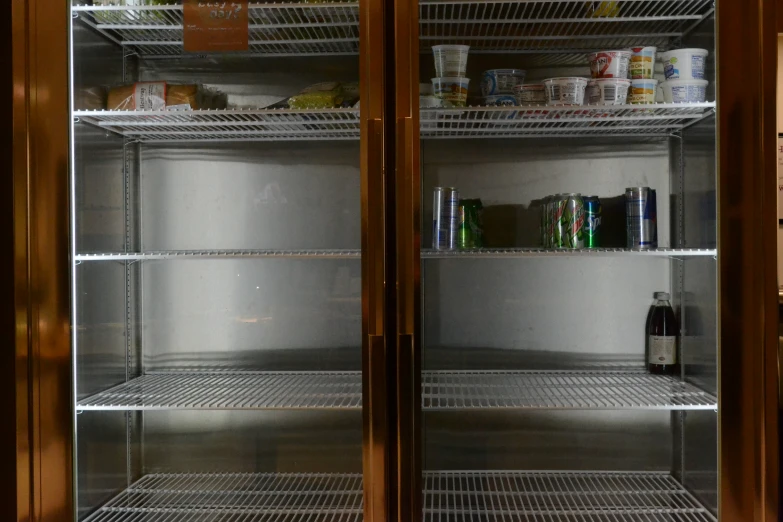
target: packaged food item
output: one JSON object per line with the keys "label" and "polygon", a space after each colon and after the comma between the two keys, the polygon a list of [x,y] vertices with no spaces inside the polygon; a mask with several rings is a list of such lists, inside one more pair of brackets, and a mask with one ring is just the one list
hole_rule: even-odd
{"label": "packaged food item", "polygon": [[467,99],[468,87],[470,80],[462,77],[441,77],[437,78],[431,78],[435,95],[444,101],[444,107],[462,107],[466,106]]}
{"label": "packaged food item", "polygon": [[591,53],[587,55],[591,72],[592,78],[617,78],[626,79],[628,75],[628,68],[631,56],[631,52],[627,51],[602,51]]}
{"label": "packaged food item", "polygon": [[105,110],[107,97],[105,88],[101,86],[94,87],[87,87],[75,89],[74,94],[74,108],[77,110]]}
{"label": "packaged food item", "polygon": [[626,103],[631,80],[621,79],[606,78],[604,79],[594,79],[589,81],[586,92],[587,102],[590,105],[622,105]]}
{"label": "packaged food item", "polygon": [[467,60],[470,46],[464,45],[437,45],[432,47],[434,58],[436,74],[437,77],[464,77],[466,73]]}
{"label": "packaged food item", "polygon": [[344,97],[342,87],[340,83],[336,82],[323,82],[306,87],[298,94],[289,98],[288,103],[289,107],[293,109],[320,109],[341,107]]}
{"label": "packaged food item", "polygon": [[677,79],[665,81],[660,84],[660,88],[663,93],[663,99],[665,103],[693,103],[704,102],[706,99],[706,89],[709,82],[706,80],[693,80]]}
{"label": "packaged food item", "polygon": [[631,48],[631,55],[629,67],[630,75],[630,79],[652,79],[654,72],[654,66],[656,58],[657,47],[652,46],[646,47],[635,47]]}
{"label": "packaged food item", "polygon": [[516,99],[513,95],[503,94],[505,95],[485,96],[483,99],[484,105],[491,106],[515,106],[517,102],[516,103]]}
{"label": "packaged food item", "polygon": [[586,4],[587,12],[588,16],[595,18],[600,17],[617,17],[621,11],[617,1],[588,1]]}
{"label": "packaged food item", "polygon": [[517,69],[492,69],[484,72],[482,76],[481,90],[482,96],[486,96],[506,94],[510,95],[514,95],[514,88],[519,84],[524,83],[526,71]]}
{"label": "packaged food item", "polygon": [[546,88],[542,82],[538,84],[524,84],[515,86],[514,90],[518,105],[541,104],[546,104]]}
{"label": "packaged food item", "polygon": [[576,77],[561,77],[547,79],[542,83],[546,86],[547,105],[556,106],[583,105],[587,82],[586,78]]}
{"label": "packaged food item", "polygon": [[655,103],[658,80],[652,79],[639,79],[635,80],[631,80],[631,85],[628,97],[628,102],[631,104],[648,104]]}
{"label": "packaged food item", "polygon": [[352,107],[358,102],[359,98],[359,82],[347,82],[342,84],[343,98],[342,107]]}
{"label": "packaged food item", "polygon": [[702,49],[687,48],[685,49],[679,49],[661,53],[660,57],[664,67],[664,75],[667,80],[676,79],[705,79],[705,60],[708,54],[708,50]]}

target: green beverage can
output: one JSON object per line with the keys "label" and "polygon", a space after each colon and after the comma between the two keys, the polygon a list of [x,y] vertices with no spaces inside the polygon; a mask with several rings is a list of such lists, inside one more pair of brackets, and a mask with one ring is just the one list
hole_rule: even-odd
{"label": "green beverage can", "polygon": [[602,217],[602,206],[598,196],[587,196],[583,198],[585,211],[584,242],[586,248],[596,248],[600,247],[600,236]]}
{"label": "green beverage can", "polygon": [[542,199],[540,213],[540,239],[542,248],[549,248],[549,235],[548,231],[549,213],[549,202],[552,196],[548,196]]}
{"label": "green beverage can", "polygon": [[577,249],[584,248],[585,244],[584,236],[585,214],[584,201],[580,194],[572,193],[566,195],[566,201],[562,219],[562,248]]}
{"label": "green beverage can", "polygon": [[482,220],[483,206],[480,199],[462,199],[459,204],[458,248],[463,249],[474,249],[483,247],[483,231]]}
{"label": "green beverage can", "polygon": [[549,215],[550,221],[548,227],[550,231],[549,236],[549,248],[561,248],[565,246],[563,243],[564,231],[564,224],[563,220],[568,198],[566,194],[557,194],[551,197]]}

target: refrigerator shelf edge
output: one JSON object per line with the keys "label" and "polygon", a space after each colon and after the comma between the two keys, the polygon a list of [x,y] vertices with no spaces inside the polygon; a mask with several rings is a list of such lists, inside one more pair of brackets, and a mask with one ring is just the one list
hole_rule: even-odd
{"label": "refrigerator shelf edge", "polygon": [[[478,471],[423,471],[423,512],[425,521],[477,520],[508,521],[596,520],[617,522],[677,520],[683,522],[715,522],[716,518],[669,474],[656,472]],[[87,517],[86,522],[126,522],[143,519],[152,521],[185,522],[195,517],[206,520],[235,518],[250,522],[275,521],[338,520],[346,522],[360,522],[363,518],[363,482],[361,473],[338,474],[292,473],[147,474]]]}
{"label": "refrigerator shelf edge", "polygon": [[536,257],[662,257],[669,258],[692,257],[714,257],[718,252],[714,249],[683,249],[661,248],[644,250],[623,248],[560,249],[524,248],[487,248],[474,250],[436,250],[430,249],[422,250],[421,255],[422,259],[461,259],[465,258],[488,259],[498,259]]}
{"label": "refrigerator shelf edge", "polygon": [[[429,411],[513,409],[715,410],[718,402],[714,396],[690,384],[668,376],[652,375],[640,372],[552,371],[442,371],[422,373],[422,408]],[[361,372],[286,372],[212,371],[148,373],[77,402],[76,410],[123,410],[318,409],[361,410]]]}
{"label": "refrigerator shelf edge", "polygon": [[361,249],[314,249],[312,250],[232,250],[174,251],[158,251],[134,253],[128,252],[92,253],[76,254],[73,260],[77,262],[102,261],[127,261],[205,259],[251,259],[255,258],[262,259],[270,258],[285,259],[295,258],[310,259],[361,259]]}
{"label": "refrigerator shelf edge", "polygon": [[[670,104],[562,107],[529,106],[523,107],[475,107],[444,109],[422,109],[421,114],[421,138],[488,138],[614,136],[628,135],[665,137],[714,114],[715,102],[687,104]],[[72,114],[77,122],[84,122],[140,142],[267,141],[358,140],[360,136],[359,111],[354,109],[288,110],[253,110],[149,111],[76,111]]]}
{"label": "refrigerator shelf edge", "polygon": [[[456,1],[420,0],[419,5],[419,30],[422,52],[430,52],[430,46],[436,44],[471,44],[471,52],[558,53],[560,62],[584,63],[582,53],[604,49],[624,48],[637,45],[656,45],[661,50],[668,48],[672,40],[682,37],[691,27],[712,14],[712,0],[695,0],[676,2],[669,0],[616,0],[614,12],[604,15],[591,9],[589,2],[569,0],[531,0]],[[250,54],[264,56],[337,55],[358,54],[359,2],[330,2],[326,3],[251,3],[248,10]],[[72,8],[78,18],[110,40],[146,57],[162,58],[183,56],[182,44],[183,6],[121,6],[107,7],[80,5]]]}

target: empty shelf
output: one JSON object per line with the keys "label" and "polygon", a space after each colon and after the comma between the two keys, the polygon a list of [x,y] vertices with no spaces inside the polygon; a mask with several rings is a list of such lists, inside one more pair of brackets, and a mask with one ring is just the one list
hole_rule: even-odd
{"label": "empty shelf", "polygon": [[434,250],[430,249],[422,250],[421,255],[422,259],[451,259],[458,258],[497,259],[535,257],[660,257],[671,258],[716,256],[718,252],[714,249],[681,249],[661,248],[644,250],[617,248],[571,249],[512,248],[486,248],[473,250]]}
{"label": "empty shelf", "polygon": [[[644,409],[667,410],[713,410],[717,408],[717,398],[691,385],[671,377],[651,375],[641,372],[622,372],[470,371],[424,372],[422,386],[422,405],[424,410],[526,409]],[[77,410],[148,410],[203,409],[360,409],[362,400],[362,381],[360,372],[204,372],[150,373],[78,401]]]}
{"label": "empty shelf", "polygon": [[215,473],[211,474],[151,474],[143,477],[88,517],[84,522],[126,522],[143,520],[151,522],[237,521],[248,522],[290,522],[321,521],[360,522],[363,518],[363,499],[362,474]]}
{"label": "empty shelf", "polygon": [[468,521],[473,522],[537,521],[654,522],[715,522],[716,518],[674,479],[666,473],[592,472],[535,472],[495,471],[491,472],[428,472],[424,474],[424,512],[426,522]]}
{"label": "empty shelf", "polygon": [[361,372],[205,372],[149,373],[77,402],[77,410],[161,410],[186,409],[361,409]]}
{"label": "empty shelf", "polygon": [[639,372],[521,371],[446,371],[440,372],[428,372],[423,375],[422,390],[423,406],[425,410],[506,409],[623,409],[646,410],[708,410],[717,408],[717,399],[712,395],[676,378]]}
{"label": "empty shelf", "polygon": [[421,109],[421,138],[490,138],[583,137],[587,136],[604,137],[631,135],[646,137],[666,137],[713,114],[715,104],[710,102],[690,103],[637,105],[558,107],[536,106],[476,107],[441,109]]}
{"label": "empty shelf", "polygon": [[157,260],[220,259],[276,258],[331,259],[361,259],[361,250],[355,249],[338,250],[314,249],[312,250],[215,250],[193,251],[170,251],[132,252],[82,253],[74,256],[74,260],[78,262],[93,261],[134,261]]}
{"label": "empty shelf", "polygon": [[[480,471],[476,472],[424,471],[423,476],[423,512],[425,522],[444,522],[567,521],[626,522],[643,521],[715,522],[716,518],[674,479],[666,473],[644,472],[556,472]],[[84,522],[127,522],[141,520],[168,522],[239,520],[246,522],[287,522],[322,521],[359,522],[363,520],[363,483],[361,474],[214,473],[210,474],[151,474],[143,477],[88,517]]]}

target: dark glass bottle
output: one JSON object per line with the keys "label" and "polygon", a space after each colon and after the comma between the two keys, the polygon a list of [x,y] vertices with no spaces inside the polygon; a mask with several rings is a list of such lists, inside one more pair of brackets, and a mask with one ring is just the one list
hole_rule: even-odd
{"label": "dark glass bottle", "polygon": [[664,292],[655,292],[656,301],[652,308],[647,321],[646,340],[648,369],[651,374],[665,374],[670,375],[679,373],[679,356],[678,352],[679,328],[674,312],[669,301],[670,295]]}

